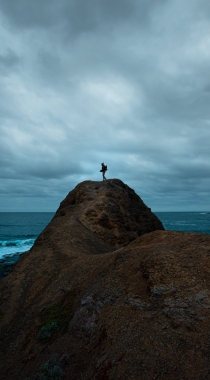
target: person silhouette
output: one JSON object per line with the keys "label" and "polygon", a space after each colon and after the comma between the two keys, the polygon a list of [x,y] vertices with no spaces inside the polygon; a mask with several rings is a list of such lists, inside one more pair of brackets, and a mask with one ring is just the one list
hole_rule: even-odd
{"label": "person silhouette", "polygon": [[103,164],[105,163],[101,163],[102,168],[101,168],[100,172],[102,172],[102,176],[103,180],[106,180],[105,174],[107,170],[108,170],[106,165]]}

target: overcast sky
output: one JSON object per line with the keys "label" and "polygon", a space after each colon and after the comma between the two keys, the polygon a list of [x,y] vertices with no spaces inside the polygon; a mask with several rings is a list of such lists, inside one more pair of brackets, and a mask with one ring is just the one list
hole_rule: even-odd
{"label": "overcast sky", "polygon": [[13,0],[0,0],[0,211],[55,211],[65,196],[82,180],[102,180],[100,170],[102,161],[108,166],[107,178],[118,178],[134,189],[152,211],[210,211],[210,4],[208,0]]}

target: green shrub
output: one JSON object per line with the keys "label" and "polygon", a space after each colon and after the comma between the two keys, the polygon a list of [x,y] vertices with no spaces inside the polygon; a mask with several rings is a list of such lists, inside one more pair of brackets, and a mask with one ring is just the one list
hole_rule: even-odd
{"label": "green shrub", "polygon": [[40,330],[37,335],[38,340],[41,342],[46,342],[50,340],[52,336],[58,333],[64,333],[67,331],[69,322],[73,315],[72,310],[72,306],[74,302],[76,295],[76,290],[72,289],[71,291],[66,291],[60,301],[46,308],[41,316],[41,324],[42,326]]}
{"label": "green shrub", "polygon": [[50,340],[55,333],[57,332],[58,328],[58,326],[56,322],[51,322],[51,323],[44,325],[41,329],[37,335],[38,340],[42,342],[46,342]]}
{"label": "green shrub", "polygon": [[57,357],[54,357],[46,362],[41,368],[40,371],[35,374],[30,378],[25,378],[25,380],[63,380],[64,378],[64,373],[59,363],[58,362]]}

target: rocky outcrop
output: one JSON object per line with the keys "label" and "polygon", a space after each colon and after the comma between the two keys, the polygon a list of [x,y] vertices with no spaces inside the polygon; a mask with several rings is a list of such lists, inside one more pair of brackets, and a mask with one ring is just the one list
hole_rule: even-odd
{"label": "rocky outcrop", "polygon": [[126,245],[136,238],[144,234],[158,229],[163,230],[163,226],[159,219],[157,218],[132,189],[119,180],[114,179],[101,182],[86,181],[79,184],[75,189],[70,192],[60,205],[50,226],[40,237],[37,241],[36,245],[45,241],[46,236],[52,236],[52,240],[55,241],[55,235],[71,245],[73,236],[78,236],[79,241],[74,240],[74,250],[77,245],[80,251],[82,245],[86,253],[103,253]]}
{"label": "rocky outcrop", "polygon": [[10,273],[0,281],[1,302],[0,309],[1,349],[1,378],[5,380],[14,379],[79,379],[83,380],[142,379],[210,379],[209,330],[210,316],[210,235],[164,231],[161,223],[151,212],[131,189],[118,180],[110,180],[102,182],[87,181],[78,185],[61,204],[54,218],[38,239],[29,253],[22,255]]}

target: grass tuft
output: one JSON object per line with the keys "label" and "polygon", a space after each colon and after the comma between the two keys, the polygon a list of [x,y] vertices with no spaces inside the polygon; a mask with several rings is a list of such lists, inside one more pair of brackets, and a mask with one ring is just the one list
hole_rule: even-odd
{"label": "grass tuft", "polygon": [[62,367],[59,362],[56,356],[46,362],[41,368],[40,371],[35,374],[31,377],[30,378],[28,377],[24,379],[26,380],[63,380],[64,378],[64,373]]}
{"label": "grass tuft", "polygon": [[76,291],[77,290],[73,289],[65,292],[61,300],[53,305],[45,309],[41,317],[41,328],[37,335],[38,340],[42,342],[48,341],[54,336],[59,333],[64,333],[68,330],[68,325],[73,315],[72,308],[76,295]]}

